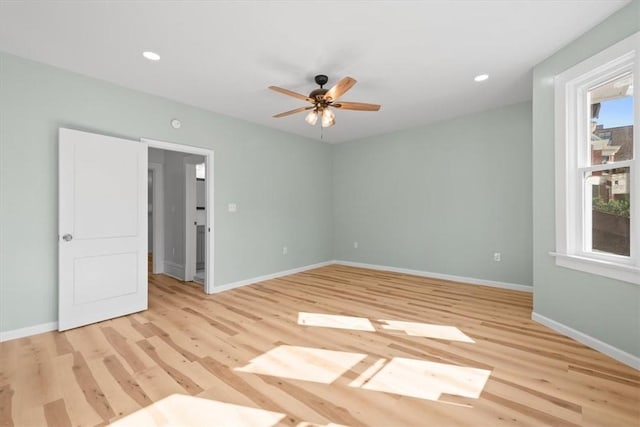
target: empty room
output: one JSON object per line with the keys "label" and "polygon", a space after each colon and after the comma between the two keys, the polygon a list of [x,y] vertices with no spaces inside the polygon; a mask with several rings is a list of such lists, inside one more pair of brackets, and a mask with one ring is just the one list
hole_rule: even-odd
{"label": "empty room", "polygon": [[640,126],[640,0],[208,1],[0,1],[0,426],[319,426],[640,426],[640,141],[634,129]]}

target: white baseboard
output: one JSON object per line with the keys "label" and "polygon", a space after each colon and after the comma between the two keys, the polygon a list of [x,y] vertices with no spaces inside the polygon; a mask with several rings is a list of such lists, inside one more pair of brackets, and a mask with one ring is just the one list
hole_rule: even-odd
{"label": "white baseboard", "polygon": [[163,274],[170,276],[183,282],[185,278],[185,270],[184,266],[170,261],[164,260],[164,270]]}
{"label": "white baseboard", "polygon": [[0,342],[2,342],[34,335],[51,331],[58,329],[58,322],[51,322],[23,328],[1,332],[0,333]]}
{"label": "white baseboard", "polygon": [[[333,260],[314,264],[234,282],[219,286],[215,286],[212,292],[213,294],[248,285],[306,271],[334,264],[379,270],[454,281],[466,283],[496,287],[530,292],[533,290],[531,286],[522,285],[457,276],[393,267],[337,260]],[[32,335],[49,331],[56,330],[58,326],[57,322],[49,323],[0,333],[0,342]],[[184,280],[184,267],[185,266],[164,260],[164,274],[182,281]]]}
{"label": "white baseboard", "polygon": [[261,276],[234,282],[219,286],[214,286],[212,293],[213,294],[256,283],[298,273],[334,264],[334,261],[328,261],[283,271]]}
{"label": "white baseboard", "polygon": [[466,284],[480,285],[508,289],[529,292],[533,292],[533,288],[532,286],[503,282],[481,279],[437,273],[418,270],[371,264],[338,260],[334,260],[334,264],[370,269],[393,272],[431,278],[465,283]]}
{"label": "white baseboard", "polygon": [[640,357],[635,356],[597,339],[556,321],[534,312],[532,314],[532,320],[573,339],[581,343],[613,358],[618,361],[636,369],[640,370]]}

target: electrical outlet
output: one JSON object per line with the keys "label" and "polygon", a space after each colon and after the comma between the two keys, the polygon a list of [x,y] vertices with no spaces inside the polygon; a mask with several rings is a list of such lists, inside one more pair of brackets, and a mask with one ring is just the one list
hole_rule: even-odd
{"label": "electrical outlet", "polygon": [[360,244],[356,241],[353,242],[353,247],[357,249],[359,245]]}
{"label": "electrical outlet", "polygon": [[282,254],[285,255],[288,253],[288,249],[287,246],[283,246],[282,250]]}
{"label": "electrical outlet", "polygon": [[501,260],[501,254],[500,252],[496,252],[493,254],[493,258],[495,262],[500,262]]}

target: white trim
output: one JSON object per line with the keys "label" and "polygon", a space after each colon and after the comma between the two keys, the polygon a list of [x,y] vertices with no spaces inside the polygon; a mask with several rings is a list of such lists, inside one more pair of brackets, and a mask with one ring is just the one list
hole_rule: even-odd
{"label": "white trim", "polygon": [[195,146],[183,144],[161,141],[148,138],[140,138],[141,142],[147,143],[149,147],[156,148],[156,149],[186,153],[197,155],[207,156],[213,152],[211,149],[203,148]]}
{"label": "white trim", "polygon": [[370,264],[338,260],[334,260],[334,264],[385,271],[407,274],[417,276],[459,282],[466,284],[479,285],[528,292],[533,292],[533,287],[526,285],[495,281],[491,280],[481,279],[459,276],[410,269]]}
{"label": "white trim", "polygon": [[164,171],[163,164],[150,162],[147,167],[152,173],[152,190],[153,194],[152,199],[153,244],[153,257],[152,274],[159,274],[164,272],[164,242],[165,238],[164,233]]}
{"label": "white trim", "polygon": [[331,265],[335,263],[335,261],[328,261],[305,266],[270,274],[242,280],[215,287],[211,293],[218,293],[229,290],[253,284],[260,282],[274,279],[314,269]]}
{"label": "white trim", "polygon": [[581,271],[635,284],[640,284],[640,268],[629,265],[591,258],[574,255],[570,255],[552,252],[549,255],[556,257],[556,265],[575,270]]}
{"label": "white trim", "polygon": [[200,163],[203,159],[199,156],[190,156],[183,159],[184,165],[185,203],[184,207],[185,213],[185,221],[184,225],[185,235],[185,246],[184,261],[185,281],[192,281],[196,273],[196,241],[197,227],[195,227],[196,219],[196,179],[195,162]]}
{"label": "white trim", "polygon": [[184,266],[170,261],[164,260],[164,274],[179,280],[182,281],[185,279]]}
{"label": "white trim", "polygon": [[0,342],[2,342],[21,338],[39,334],[56,330],[58,329],[58,321],[54,322],[50,322],[23,328],[0,332]]}
{"label": "white trim", "polygon": [[531,319],[553,330],[573,339],[583,344],[613,358],[618,361],[634,368],[640,370],[640,357],[633,355],[595,338],[561,323],[534,312],[533,311]]}
{"label": "white trim", "polygon": [[[590,165],[590,148],[587,143],[590,134],[588,118],[589,92],[594,86],[627,72],[634,72],[634,110],[638,111],[640,99],[637,83],[640,79],[640,63],[637,52],[640,41],[640,31],[562,72],[555,79],[555,199],[556,245],[555,249],[556,265],[640,285],[640,252],[635,243],[640,241],[640,222],[639,209],[636,202],[640,180],[638,155],[634,155],[634,159],[602,165]],[[631,175],[631,228],[630,232],[631,254],[627,257],[591,251],[591,194],[582,177],[586,172],[609,169],[629,166]],[[635,134],[633,152],[637,154],[640,150],[639,138]],[[640,116],[635,114],[634,129],[640,129]]]}
{"label": "white trim", "polygon": [[187,145],[161,141],[145,138],[141,138],[141,142],[148,145],[146,146],[164,150],[174,151],[204,156],[207,176],[205,183],[206,189],[205,207],[206,213],[206,236],[205,249],[206,253],[205,264],[205,278],[204,289],[205,293],[209,294],[213,293],[214,285],[214,246],[213,242],[214,222],[214,150]]}
{"label": "white trim", "polygon": [[[215,287],[209,293],[214,294],[241,287],[298,273],[335,264],[377,270],[387,271],[452,281],[475,285],[480,285],[528,292],[532,292],[532,286],[523,285],[480,279],[414,270],[394,267],[337,260],[318,263],[234,282]],[[46,332],[57,329],[57,322],[44,324],[0,333],[0,342]],[[168,261],[164,261],[165,274],[180,280],[184,280],[184,266]]]}
{"label": "white trim", "polygon": [[209,149],[209,153],[205,157],[205,169],[206,173],[205,186],[205,207],[206,227],[205,231],[207,236],[205,244],[205,270],[204,287],[205,293],[210,294],[214,291],[214,231],[215,233],[214,223],[214,152]]}

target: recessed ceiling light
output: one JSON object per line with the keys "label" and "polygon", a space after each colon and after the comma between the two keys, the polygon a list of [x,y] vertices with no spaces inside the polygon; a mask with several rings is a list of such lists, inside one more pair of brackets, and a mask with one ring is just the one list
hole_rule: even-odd
{"label": "recessed ceiling light", "polygon": [[149,51],[142,52],[144,57],[149,60],[156,61],[160,60],[160,57],[157,53]]}
{"label": "recessed ceiling light", "polygon": [[486,80],[490,77],[489,76],[488,74],[481,74],[474,77],[474,81],[479,82],[481,82]]}

